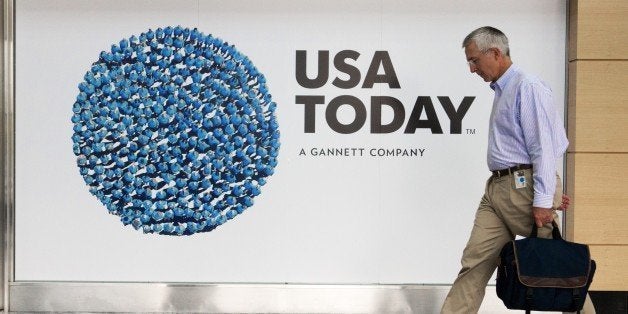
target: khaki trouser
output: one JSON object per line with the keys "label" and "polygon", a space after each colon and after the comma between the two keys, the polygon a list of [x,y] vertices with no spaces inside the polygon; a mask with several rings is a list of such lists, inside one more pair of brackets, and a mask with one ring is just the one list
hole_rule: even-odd
{"label": "khaki trouser", "polygon": [[[525,188],[515,189],[514,176],[510,175],[489,178],[486,184],[485,193],[481,200],[475,219],[472,231],[461,260],[462,267],[444,303],[441,313],[445,314],[458,313],[466,314],[477,313],[485,294],[485,288],[490,278],[496,269],[500,250],[507,242],[512,240],[516,235],[529,236],[534,221],[531,210],[534,193],[532,183],[532,170],[523,170],[528,184]],[[560,179],[557,175],[557,184],[552,208],[558,208],[562,201],[562,187]],[[551,223],[538,230],[538,237],[551,238]],[[595,312],[588,296],[582,313],[590,314]],[[556,220],[557,215],[553,213]]]}

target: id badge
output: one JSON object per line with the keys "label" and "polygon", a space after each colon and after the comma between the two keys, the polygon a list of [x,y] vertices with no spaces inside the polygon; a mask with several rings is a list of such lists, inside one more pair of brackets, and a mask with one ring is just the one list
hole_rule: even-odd
{"label": "id badge", "polygon": [[515,183],[515,188],[518,189],[524,188],[527,186],[527,182],[526,180],[524,171],[516,171],[514,175]]}

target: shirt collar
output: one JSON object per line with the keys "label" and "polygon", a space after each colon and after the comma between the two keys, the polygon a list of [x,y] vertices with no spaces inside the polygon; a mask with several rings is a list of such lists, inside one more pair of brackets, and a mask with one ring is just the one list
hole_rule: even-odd
{"label": "shirt collar", "polygon": [[518,66],[517,68],[514,64],[511,64],[504,74],[496,81],[490,83],[490,87],[495,91],[497,87],[499,90],[503,90],[508,83],[518,70]]}

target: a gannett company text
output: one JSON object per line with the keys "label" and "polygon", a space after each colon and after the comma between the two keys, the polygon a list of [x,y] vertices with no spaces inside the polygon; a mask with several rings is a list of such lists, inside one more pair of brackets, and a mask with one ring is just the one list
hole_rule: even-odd
{"label": "a gannett company text", "polygon": [[393,148],[371,147],[313,147],[309,148],[300,148],[297,156],[326,157],[423,157],[426,150],[425,148]]}

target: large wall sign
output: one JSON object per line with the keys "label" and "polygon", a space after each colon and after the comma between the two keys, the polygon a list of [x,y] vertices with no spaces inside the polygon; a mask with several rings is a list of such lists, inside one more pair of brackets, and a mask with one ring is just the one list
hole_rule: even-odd
{"label": "large wall sign", "polygon": [[469,70],[460,42],[471,30],[488,24],[499,28],[509,35],[513,62],[546,80],[553,87],[557,108],[562,112],[564,97],[565,1],[499,1],[478,3],[368,0],[334,1],[123,1],[19,0],[16,5],[16,146],[15,277],[16,281],[337,283],[446,284],[454,280],[488,173],[486,162],[487,127],[494,94],[487,84]]}

